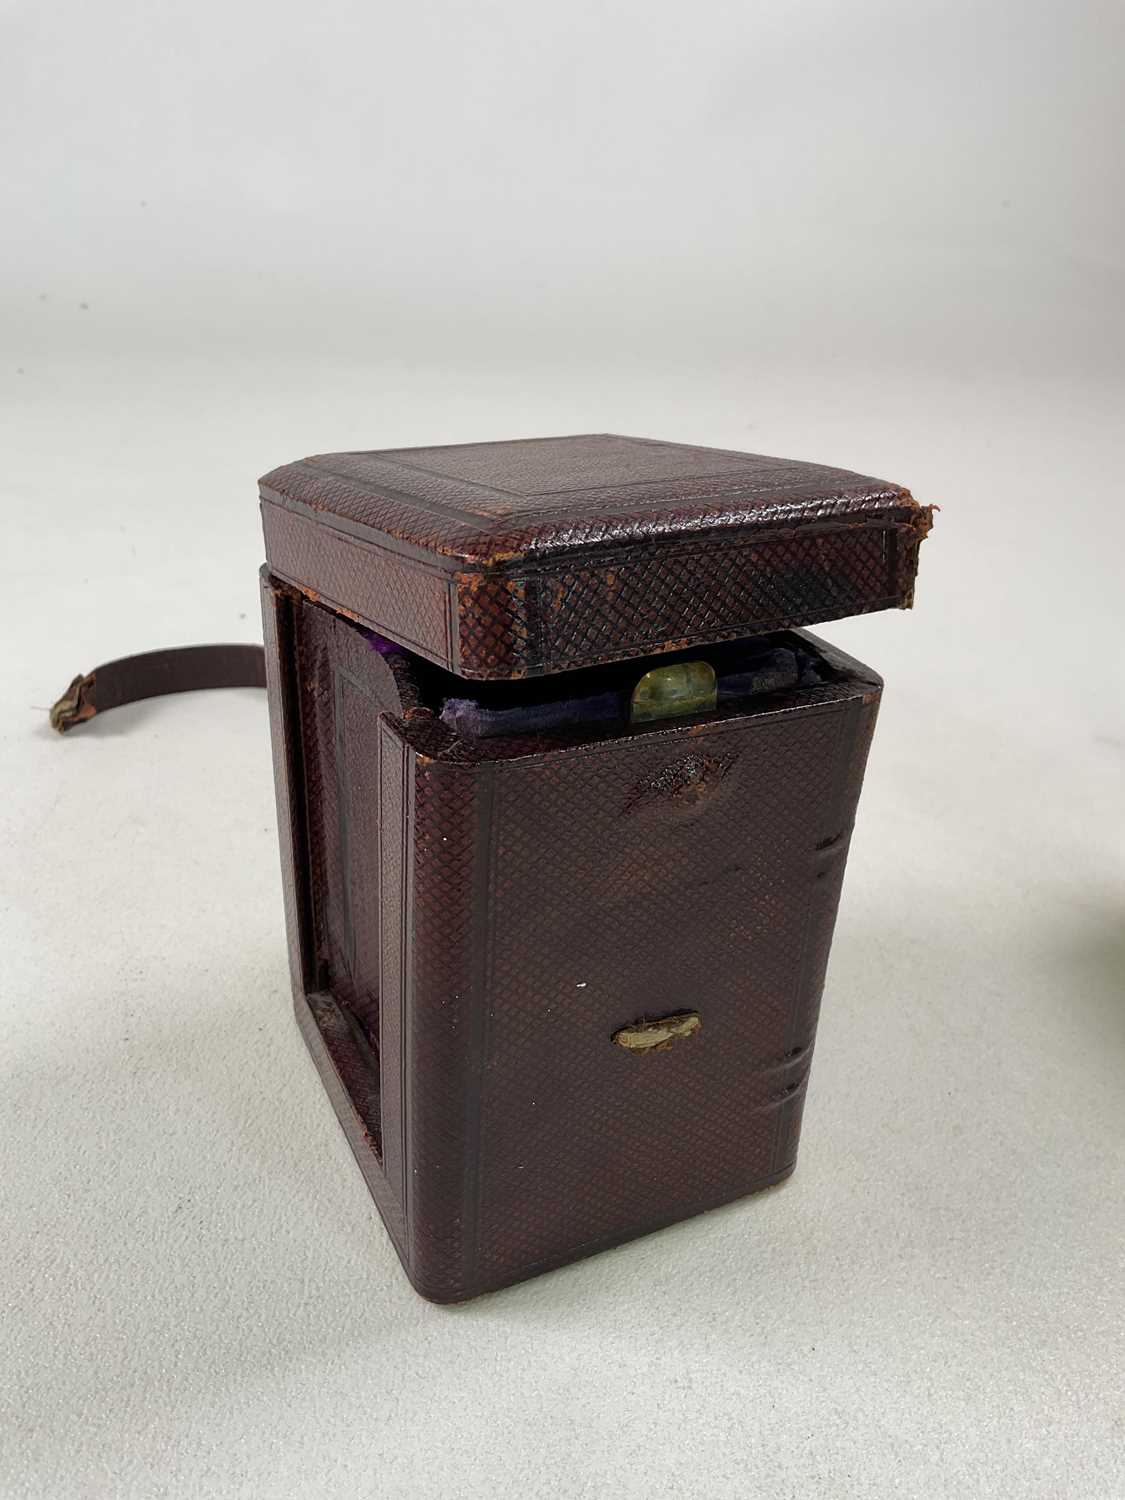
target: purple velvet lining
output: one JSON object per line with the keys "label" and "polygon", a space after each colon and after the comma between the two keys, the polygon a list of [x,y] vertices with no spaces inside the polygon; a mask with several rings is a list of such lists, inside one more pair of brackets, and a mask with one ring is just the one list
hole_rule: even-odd
{"label": "purple velvet lining", "polygon": [[[447,697],[441,712],[441,721],[463,739],[525,734],[603,723],[628,723],[632,685],[620,690],[503,708],[486,707],[472,697]],[[716,694],[721,705],[755,696],[818,683],[823,680],[813,657],[782,647],[767,651],[744,662],[730,663],[736,669],[719,672]]]}
{"label": "purple velvet lining", "polygon": [[394,641],[368,630],[363,630],[363,634],[370,649],[384,656],[403,654],[406,649]]}
{"label": "purple velvet lining", "polygon": [[475,700],[466,698],[446,698],[441,714],[441,720],[461,738],[481,738],[546,731],[586,724],[617,722],[622,716],[622,695],[619,691],[502,709],[486,708]]}

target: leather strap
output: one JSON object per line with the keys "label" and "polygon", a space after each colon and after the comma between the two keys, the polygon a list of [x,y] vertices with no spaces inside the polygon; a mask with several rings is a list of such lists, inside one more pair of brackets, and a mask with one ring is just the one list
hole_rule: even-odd
{"label": "leather strap", "polygon": [[132,656],[103,664],[87,674],[76,676],[50,711],[51,726],[63,733],[98,714],[119,706],[147,698],[191,690],[233,687],[265,687],[264,647],[250,644],[218,644],[167,649]]}

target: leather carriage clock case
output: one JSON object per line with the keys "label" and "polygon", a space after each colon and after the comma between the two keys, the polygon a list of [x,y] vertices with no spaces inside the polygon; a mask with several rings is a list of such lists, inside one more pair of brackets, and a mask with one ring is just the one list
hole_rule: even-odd
{"label": "leather carriage clock case", "polygon": [[[260,483],[267,560],[260,579],[291,976],[299,1026],[410,1281],[425,1298],[450,1303],[496,1289],[778,1182],[793,1170],[840,884],[882,686],[877,675],[800,627],[912,602],[918,552],[932,515],[899,486],[838,469],[688,445],[599,435],[319,456],[274,469]],[[130,694],[125,662],[76,680],[55,710],[60,729],[121,698],[183,685],[162,654],[156,682]],[[246,676],[227,648],[212,648],[209,686]]]}
{"label": "leather carriage clock case", "polygon": [[[414,1287],[431,1300],[461,1301],[778,1182],[793,1170],[824,976],[851,829],[882,685],[876,674],[795,627],[911,602],[919,547],[931,518],[901,487],[829,468],[682,445],[603,435],[317,457],[272,471],[260,483],[267,561],[262,577],[267,669],[293,985],[300,1025],[365,1178]],[[698,662],[752,690],[707,701],[702,711],[639,719],[629,711],[638,682],[655,669]],[[780,683],[770,664],[787,650],[798,663]],[[587,706],[616,698],[620,711],[593,719]]]}

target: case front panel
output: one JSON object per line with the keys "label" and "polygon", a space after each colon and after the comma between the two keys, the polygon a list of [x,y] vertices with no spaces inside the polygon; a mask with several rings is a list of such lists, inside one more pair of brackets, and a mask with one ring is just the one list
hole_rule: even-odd
{"label": "case front panel", "polygon": [[[859,698],[636,737],[627,741],[497,765],[482,839],[487,842],[488,890],[480,937],[479,1106],[465,1152],[474,1169],[464,1220],[476,1242],[465,1247],[469,1281],[489,1287],[702,1210],[775,1180],[792,1169],[827,957],[873,705]],[[684,1012],[698,1012],[700,1029],[657,1050],[632,1052],[613,1041],[622,1027]]]}

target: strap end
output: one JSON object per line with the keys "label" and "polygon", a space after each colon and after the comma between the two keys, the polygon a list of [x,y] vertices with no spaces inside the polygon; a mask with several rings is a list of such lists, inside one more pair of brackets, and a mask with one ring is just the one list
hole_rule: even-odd
{"label": "strap end", "polygon": [[52,706],[49,713],[51,727],[63,734],[78,724],[94,716],[96,708],[93,698],[95,674],[77,675],[65,691]]}

